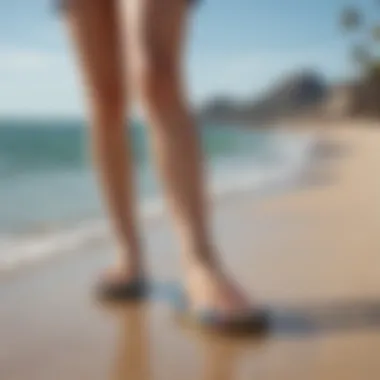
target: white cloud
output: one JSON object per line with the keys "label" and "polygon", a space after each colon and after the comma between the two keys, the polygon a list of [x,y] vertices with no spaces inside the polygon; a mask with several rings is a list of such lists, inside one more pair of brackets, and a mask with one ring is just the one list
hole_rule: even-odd
{"label": "white cloud", "polygon": [[62,57],[42,51],[28,49],[10,48],[0,46],[0,71],[36,71],[44,70],[48,68],[52,67],[58,63],[62,58]]}

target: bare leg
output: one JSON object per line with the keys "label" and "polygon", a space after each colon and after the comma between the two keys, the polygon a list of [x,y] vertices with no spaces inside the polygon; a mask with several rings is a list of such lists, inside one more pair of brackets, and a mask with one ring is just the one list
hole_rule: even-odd
{"label": "bare leg", "polygon": [[71,2],[65,13],[66,19],[77,53],[86,88],[92,137],[92,144],[95,162],[104,196],[119,245],[119,261],[116,274],[123,278],[136,275],[141,269],[141,252],[136,223],[136,203],[133,182],[133,172],[130,146],[125,139],[125,128],[124,123],[126,99],[125,83],[123,74],[124,64],[121,51],[116,2],[112,0],[76,0]]}
{"label": "bare leg", "polygon": [[245,299],[232,283],[223,273],[218,262],[208,229],[208,216],[205,195],[202,160],[198,136],[194,122],[189,112],[182,82],[181,63],[183,40],[189,6],[187,0],[124,0],[125,14],[128,20],[127,25],[130,52],[138,68],[139,87],[151,129],[151,134],[155,157],[181,244],[186,272],[186,284],[190,299],[195,308],[211,307],[231,311],[246,309],[248,305]]}

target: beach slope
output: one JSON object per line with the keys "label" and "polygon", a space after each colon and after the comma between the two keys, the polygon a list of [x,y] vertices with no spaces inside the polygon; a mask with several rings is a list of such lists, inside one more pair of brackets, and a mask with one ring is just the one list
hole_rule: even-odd
{"label": "beach slope", "polygon": [[[267,305],[273,314],[273,325],[267,338],[240,342],[233,339],[220,339],[184,329],[172,320],[165,297],[158,295],[147,305],[111,308],[96,304],[91,295],[92,285],[99,271],[110,259],[113,247],[91,246],[82,252],[58,257],[19,271],[0,280],[0,378],[6,380],[113,379],[154,380],[190,379],[291,380],[351,380],[380,378],[380,191],[380,129],[366,121],[328,127],[329,148],[321,147],[316,172],[305,177],[303,185],[284,194],[259,199],[253,195],[226,198],[217,203],[215,210],[215,233],[225,254],[225,260],[241,283],[259,303]],[[145,224],[150,265],[163,295],[178,276],[179,262],[167,222],[152,220]]]}

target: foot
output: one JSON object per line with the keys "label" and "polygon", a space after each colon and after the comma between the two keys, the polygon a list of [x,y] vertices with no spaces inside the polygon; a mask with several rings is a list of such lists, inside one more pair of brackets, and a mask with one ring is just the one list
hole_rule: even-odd
{"label": "foot", "polygon": [[145,277],[143,272],[139,267],[135,267],[124,265],[118,265],[107,270],[102,274],[97,287],[97,293],[100,298],[107,299],[121,300],[141,298],[145,294],[146,286]]}
{"label": "foot", "polygon": [[228,317],[242,315],[252,311],[252,305],[242,291],[234,281],[223,273],[212,268],[202,267],[190,269],[187,274],[186,290],[192,312],[200,312],[209,310]]}
{"label": "foot", "polygon": [[106,283],[117,285],[118,284],[124,284],[132,282],[136,280],[144,277],[142,270],[133,268],[125,265],[116,265],[105,270],[101,277],[101,282]]}

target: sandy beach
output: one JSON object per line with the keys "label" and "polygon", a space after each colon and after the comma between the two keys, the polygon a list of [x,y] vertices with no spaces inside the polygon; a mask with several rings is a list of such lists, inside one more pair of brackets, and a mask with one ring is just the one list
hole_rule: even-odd
{"label": "sandy beach", "polygon": [[[215,234],[223,250],[225,261],[242,284],[257,302],[268,307],[273,315],[273,322],[267,337],[242,340],[217,337],[184,328],[175,323],[165,298],[158,295],[145,305],[112,308],[97,304],[91,296],[92,284],[98,273],[111,259],[112,247],[95,244],[82,252],[63,255],[0,278],[0,380],[95,380],[99,379],[168,380],[176,379],[235,380],[339,380],[380,379],[380,274],[380,130],[374,122],[351,122],[324,127],[325,144],[316,154],[320,156],[311,173],[306,173],[300,186],[281,195],[270,196],[260,199],[250,194],[225,198],[215,204]],[[148,261],[158,288],[167,289],[178,279],[179,261],[174,240],[167,219],[146,221],[143,228],[147,238]]]}

